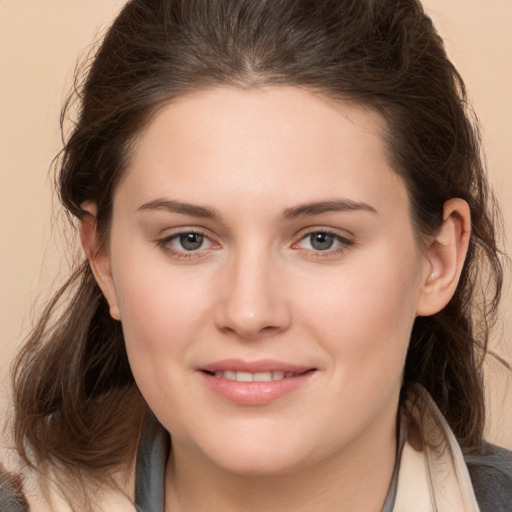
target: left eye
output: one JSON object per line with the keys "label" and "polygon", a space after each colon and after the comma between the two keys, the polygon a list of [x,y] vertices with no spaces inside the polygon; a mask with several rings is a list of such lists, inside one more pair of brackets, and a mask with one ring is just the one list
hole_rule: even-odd
{"label": "left eye", "polygon": [[327,251],[335,247],[342,245],[348,245],[349,241],[338,235],[327,232],[318,231],[316,232],[310,233],[303,237],[297,245],[304,249],[319,251]]}
{"label": "left eye", "polygon": [[175,238],[175,242],[179,243],[182,249],[189,251],[195,251],[202,248],[205,242],[205,238],[203,234],[196,233],[190,232],[192,233],[184,233],[180,234]]}

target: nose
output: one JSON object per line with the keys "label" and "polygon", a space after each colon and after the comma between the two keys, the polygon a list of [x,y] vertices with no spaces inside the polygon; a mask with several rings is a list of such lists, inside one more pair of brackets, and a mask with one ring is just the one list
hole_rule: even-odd
{"label": "nose", "polygon": [[215,318],[217,326],[221,331],[233,333],[244,340],[251,340],[276,334],[285,330],[289,327],[291,320],[291,313],[283,280],[277,264],[272,261],[272,257],[257,250],[248,248],[243,254],[234,255],[228,265],[227,271],[223,274],[219,292]]}

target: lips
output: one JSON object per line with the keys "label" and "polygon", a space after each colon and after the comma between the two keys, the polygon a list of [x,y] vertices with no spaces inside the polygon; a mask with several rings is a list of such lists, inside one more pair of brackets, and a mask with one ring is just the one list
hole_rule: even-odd
{"label": "lips", "polygon": [[223,360],[201,367],[199,371],[207,388],[228,401],[241,405],[266,405],[301,388],[310,378],[315,373],[316,369],[310,367],[293,365],[288,363],[270,360],[251,362],[239,360]]}
{"label": "lips", "polygon": [[225,372],[227,371],[257,373],[270,372],[279,372],[301,374],[313,368],[307,366],[291,364],[291,363],[268,359],[255,361],[247,361],[239,359],[224,359],[200,367],[200,370],[214,374],[217,372]]}

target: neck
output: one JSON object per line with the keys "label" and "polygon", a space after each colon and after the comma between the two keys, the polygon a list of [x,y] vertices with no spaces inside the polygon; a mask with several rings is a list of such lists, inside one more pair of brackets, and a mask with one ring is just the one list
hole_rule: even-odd
{"label": "neck", "polygon": [[384,429],[381,423],[378,427],[378,435],[374,432],[367,432],[342,450],[307,466],[284,473],[257,475],[238,474],[218,466],[201,454],[174,443],[166,472],[166,512],[193,512],[207,510],[211,512],[261,512],[309,512],[313,510],[344,512],[380,512],[388,492],[396,460],[396,421],[394,417]]}

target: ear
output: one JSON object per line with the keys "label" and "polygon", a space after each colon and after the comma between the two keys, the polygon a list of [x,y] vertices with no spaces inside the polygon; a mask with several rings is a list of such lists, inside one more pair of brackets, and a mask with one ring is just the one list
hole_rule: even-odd
{"label": "ear", "polygon": [[116,320],[120,320],[119,308],[115,291],[109,255],[106,247],[101,243],[99,235],[96,228],[97,222],[97,208],[95,203],[89,202],[85,202],[80,205],[83,212],[80,222],[79,230],[81,243],[97,283],[109,303],[111,316]]}
{"label": "ear", "polygon": [[430,316],[442,310],[449,302],[456,290],[462,270],[469,245],[471,226],[471,216],[469,206],[463,199],[454,198],[447,201],[444,206],[443,222],[437,234],[429,241],[426,256],[426,263],[422,287],[418,298],[416,312],[417,316]]}

